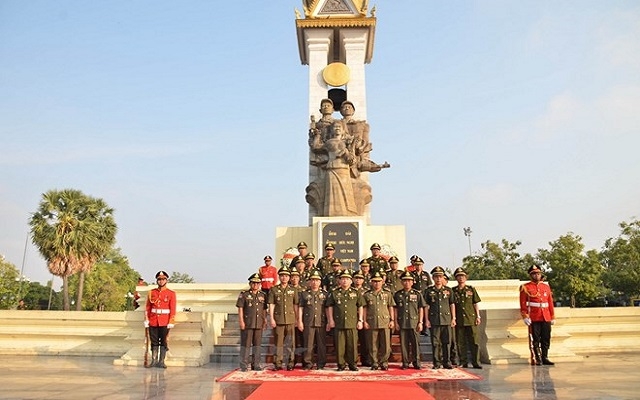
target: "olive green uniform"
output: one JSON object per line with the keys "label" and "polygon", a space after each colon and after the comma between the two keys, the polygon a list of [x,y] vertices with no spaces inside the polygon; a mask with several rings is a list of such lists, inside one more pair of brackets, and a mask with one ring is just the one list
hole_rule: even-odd
{"label": "olive green uniform", "polygon": [[262,333],[266,322],[266,294],[260,290],[254,293],[250,290],[240,292],[235,306],[242,309],[243,316],[243,320],[245,327],[240,333],[241,337],[240,354],[240,368],[245,371],[249,365],[249,353],[252,352],[252,356],[250,365],[255,370],[260,369]]}
{"label": "olive green uniform", "polygon": [[444,365],[447,369],[451,367],[449,347],[451,340],[451,324],[453,318],[450,305],[454,304],[453,293],[452,289],[446,286],[438,288],[434,285],[427,288],[424,292],[424,297],[427,304],[427,317],[431,325],[430,329],[434,364],[434,368],[438,368]]}
{"label": "olive green uniform", "polygon": [[315,344],[317,351],[317,367],[320,369],[324,368],[326,361],[326,320],[325,305],[328,293],[321,288],[314,292],[310,288],[300,293],[300,302],[299,306],[302,311],[302,321],[304,326],[303,335],[303,346],[305,351],[303,360],[305,368],[310,369],[313,365],[313,350]]}
{"label": "olive green uniform", "polygon": [[323,277],[332,273],[333,271],[332,267],[332,263],[336,260],[336,257],[334,257],[328,258],[327,256],[323,256],[318,260],[317,267],[316,267],[319,271],[320,273]]}
{"label": "olive green uniform", "polygon": [[344,369],[346,364],[351,369],[355,369],[357,360],[357,335],[358,309],[364,305],[364,300],[357,290],[352,288],[344,289],[339,287],[331,291],[327,299],[326,307],[332,307],[333,313],[333,319],[335,323],[335,335],[337,363],[339,369]]}
{"label": "olive green uniform", "polygon": [[373,274],[376,272],[384,273],[390,268],[388,263],[384,258],[377,256],[379,257],[370,256],[372,257],[367,258],[367,260],[370,265],[370,273]]}
{"label": "olive green uniform", "polygon": [[404,272],[398,269],[394,271],[391,270],[387,271],[386,278],[385,286],[390,290],[392,294],[398,291],[403,289],[401,276]]}
{"label": "olive green uniform", "polygon": [[384,287],[380,291],[376,292],[372,289],[364,293],[364,297],[365,321],[369,328],[365,330],[366,341],[372,368],[382,367],[384,369],[388,369],[388,362],[391,352],[391,332],[388,324],[394,319],[392,308],[395,304],[393,294]]}
{"label": "olive green uniform", "polygon": [[396,323],[400,332],[402,356],[402,365],[406,368],[410,362],[416,368],[420,368],[420,358],[419,335],[418,324],[421,323],[420,318],[420,310],[426,306],[425,301],[421,293],[413,288],[407,291],[403,289],[395,292],[394,297],[396,312]]}
{"label": "olive green uniform", "polygon": [[468,363],[468,351],[471,351],[471,363],[476,367],[480,365],[480,360],[478,334],[478,328],[475,321],[479,317],[476,312],[475,304],[480,302],[481,300],[475,288],[469,285],[462,287],[459,285],[452,289],[454,301],[456,305],[456,325],[455,329],[456,335],[458,354],[460,360],[460,364],[464,366]]}
{"label": "olive green uniform", "polygon": [[288,367],[293,368],[294,356],[294,334],[296,318],[296,308],[299,303],[298,294],[296,289],[288,285],[285,288],[281,283],[271,288],[268,298],[268,304],[274,304],[274,317],[276,324],[274,331],[274,335],[276,344],[276,355],[274,360],[274,364],[277,369],[282,368],[284,362]]}

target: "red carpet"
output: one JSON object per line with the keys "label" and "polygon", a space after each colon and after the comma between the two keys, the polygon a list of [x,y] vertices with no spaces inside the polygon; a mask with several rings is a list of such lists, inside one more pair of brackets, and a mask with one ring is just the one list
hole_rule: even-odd
{"label": "red carpet", "polygon": [[395,381],[426,382],[440,380],[477,380],[482,378],[461,368],[449,370],[445,369],[434,370],[427,367],[421,370],[408,369],[403,371],[397,365],[391,365],[389,371],[372,371],[367,368],[363,368],[358,371],[338,371],[334,368],[329,368],[322,370],[305,371],[301,369],[296,369],[292,371],[275,371],[268,369],[261,371],[249,371],[243,372],[239,370],[232,371],[228,374],[217,379],[218,382],[242,382],[247,383],[278,382],[376,382]]}
{"label": "red carpet", "polygon": [[345,399],[352,400],[392,399],[431,400],[435,399],[416,384],[409,382],[337,382],[333,383],[313,382],[297,382],[266,382],[259,386],[246,400],[279,400],[286,399],[323,400],[341,400]]}

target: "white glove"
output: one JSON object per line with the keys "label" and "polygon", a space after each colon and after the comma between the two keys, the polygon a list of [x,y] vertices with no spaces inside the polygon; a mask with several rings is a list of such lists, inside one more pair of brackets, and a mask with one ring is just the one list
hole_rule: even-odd
{"label": "white glove", "polygon": [[525,325],[530,326],[532,322],[530,318],[524,318],[523,321],[525,324]]}
{"label": "white glove", "polygon": [[147,328],[149,327],[149,322],[148,320],[144,320],[144,327]]}
{"label": "white glove", "polygon": [[554,319],[550,321],[550,323],[551,325],[555,325],[555,319]]}
{"label": "white glove", "polygon": [[174,328],[174,324],[168,324],[167,327],[169,329],[173,329]]}

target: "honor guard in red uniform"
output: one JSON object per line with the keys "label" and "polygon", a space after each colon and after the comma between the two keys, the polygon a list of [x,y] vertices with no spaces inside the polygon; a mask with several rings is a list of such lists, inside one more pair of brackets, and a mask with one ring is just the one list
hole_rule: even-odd
{"label": "honor guard in red uniform", "polygon": [[548,351],[550,346],[551,330],[551,325],[555,324],[554,306],[551,289],[549,285],[543,281],[541,269],[535,264],[528,269],[531,281],[520,286],[520,310],[523,321],[529,328],[529,336],[532,360],[532,364],[539,365],[555,365],[548,358]]}
{"label": "honor guard in red uniform", "polygon": [[261,266],[258,271],[259,275],[261,279],[261,289],[267,296],[270,289],[278,283],[278,273],[276,268],[272,264],[271,266],[272,258],[270,255],[266,255],[264,258],[265,265]]}
{"label": "honor guard in red uniform", "polygon": [[167,344],[168,331],[174,327],[174,320],[176,312],[176,293],[166,287],[167,282],[169,275],[164,271],[159,271],[156,275],[157,287],[148,292],[146,307],[146,318],[144,322],[146,328],[149,328],[149,332],[152,354],[152,360],[146,367],[153,367],[166,368],[164,361],[168,349]]}

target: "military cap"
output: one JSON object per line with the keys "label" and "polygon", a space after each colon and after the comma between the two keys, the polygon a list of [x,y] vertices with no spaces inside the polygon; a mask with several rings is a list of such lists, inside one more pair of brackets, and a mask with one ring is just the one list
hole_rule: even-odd
{"label": "military cap", "polygon": [[399,263],[399,259],[395,256],[391,256],[388,261],[390,263]]}
{"label": "military cap", "polygon": [[293,265],[295,265],[299,263],[304,263],[305,261],[306,260],[302,257],[301,256],[297,256],[294,260]]}
{"label": "military cap", "polygon": [[332,100],[328,98],[325,98],[321,100],[320,104],[322,105],[324,103],[330,103],[333,107],[333,103],[334,104]]}
{"label": "military cap", "polygon": [[318,270],[313,270],[310,276],[309,275],[309,279],[316,279],[320,280],[323,278]]}
{"label": "military cap", "polygon": [[412,275],[410,271],[406,271],[401,275],[401,279],[403,280],[407,280],[409,279],[414,280],[414,278],[413,273]]}
{"label": "military cap", "polygon": [[468,276],[465,270],[461,267],[458,267],[454,272],[454,276],[456,277],[460,275]]}
{"label": "military cap", "polygon": [[538,273],[542,273],[542,270],[536,265],[531,265],[533,266],[529,267],[528,272],[530,274],[540,272]]}
{"label": "military cap", "polygon": [[345,270],[343,271],[342,272],[339,277],[341,278],[346,277],[353,279],[352,275],[349,270]]}
{"label": "military cap", "polygon": [[270,255],[266,255],[264,258],[265,261],[270,260],[272,260],[272,257]]}
{"label": "military cap", "polygon": [[332,263],[332,266],[337,266],[335,265],[342,266],[342,264],[340,260],[336,258]]}
{"label": "military cap", "polygon": [[361,271],[356,271],[353,275],[353,279],[359,278],[362,279],[366,278],[364,276],[364,275]]}
{"label": "military cap", "polygon": [[449,276],[445,273],[443,276],[446,281],[449,281]]}
{"label": "military cap", "polygon": [[300,276],[300,274],[297,268],[294,267],[290,269],[290,275],[292,276],[296,275],[294,276]]}
{"label": "military cap", "polygon": [[413,262],[414,262],[417,257],[418,259],[418,256],[417,255],[413,255],[410,257],[410,261]]}
{"label": "military cap", "polygon": [[440,266],[436,266],[431,270],[431,274],[435,276],[436,275],[440,275],[444,276],[445,274],[445,273],[444,269]]}
{"label": "military cap", "polygon": [[289,269],[285,266],[282,266],[278,271],[278,275],[291,275],[291,273]]}
{"label": "military cap", "polygon": [[303,241],[302,241],[298,243],[297,247],[298,249],[303,248],[307,248],[307,244]]}
{"label": "military cap", "polygon": [[373,243],[370,248],[370,250],[376,249],[380,250],[381,248],[380,244],[376,243]]}
{"label": "military cap", "polygon": [[378,271],[377,270],[373,276],[372,275],[371,281],[383,281],[384,279],[383,275]]}
{"label": "military cap", "polygon": [[331,243],[327,243],[324,248],[326,250],[330,250],[328,249],[335,250],[335,246]]}
{"label": "military cap", "polygon": [[422,258],[417,256],[416,257],[413,261],[414,264],[424,264],[424,262]]}
{"label": "military cap", "polygon": [[367,259],[362,259],[359,263],[359,265],[363,266],[367,265],[365,266],[370,266],[370,264]]}
{"label": "military cap", "polygon": [[261,281],[260,275],[257,273],[253,273],[248,279],[249,282],[254,283],[260,283]]}
{"label": "military cap", "polygon": [[166,271],[160,270],[162,271],[157,272],[155,276],[156,279],[161,278],[169,278],[169,276]]}
{"label": "military cap", "polygon": [[315,257],[314,253],[311,252],[305,256],[304,259],[306,260],[311,259],[315,259]]}
{"label": "military cap", "polygon": [[355,107],[353,103],[351,101],[347,100],[346,100],[341,103],[341,107],[347,104],[350,104],[353,108],[355,112]]}

